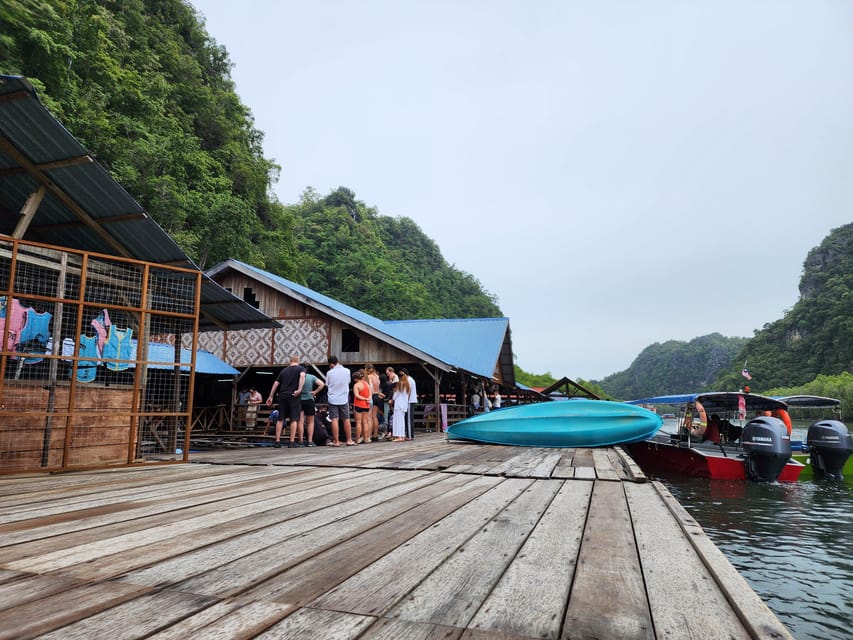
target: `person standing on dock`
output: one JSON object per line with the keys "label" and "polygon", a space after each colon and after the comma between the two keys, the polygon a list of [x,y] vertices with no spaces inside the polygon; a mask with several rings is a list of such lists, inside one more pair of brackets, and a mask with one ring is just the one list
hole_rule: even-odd
{"label": "person standing on dock", "polygon": [[407,419],[407,415],[409,408],[410,388],[410,378],[401,370],[398,381],[394,387],[393,398],[392,396],[393,412],[392,428],[393,430],[393,441],[398,442],[406,440]]}
{"label": "person standing on dock", "polygon": [[367,443],[371,442],[370,435],[371,424],[370,419],[370,387],[368,383],[365,379],[364,370],[359,370],[351,375],[355,381],[353,388],[353,410],[355,414],[355,436],[357,444]]}
{"label": "person standing on dock", "polygon": [[379,436],[379,414],[382,402],[384,397],[381,391],[380,378],[374,366],[368,363],[365,367],[365,377],[370,387],[371,394],[369,427],[369,433],[365,433],[365,441],[369,438],[373,440],[377,440]]}
{"label": "person standing on dock", "polygon": [[257,421],[258,410],[263,400],[261,393],[254,387],[250,387],[249,392],[248,402],[246,410],[246,415],[245,424],[247,429],[254,429]]}
{"label": "person standing on dock", "polygon": [[393,367],[389,366],[385,368],[385,379],[381,382],[382,388],[382,392],[384,396],[384,407],[387,424],[387,432],[386,439],[391,439],[391,428],[393,420],[393,408],[391,404],[391,400],[393,395],[395,386],[399,379]]}
{"label": "person standing on dock", "polygon": [[400,374],[401,376],[406,375],[408,383],[410,389],[409,394],[409,404],[406,419],[406,440],[414,440],[414,432],[413,428],[414,424],[414,409],[418,399],[416,382],[413,377],[409,375],[407,369],[401,369]]}
{"label": "person standing on dock", "polygon": [[339,421],[343,421],[347,446],[356,445],[352,438],[349,408],[349,388],[351,377],[350,370],[340,364],[336,356],[330,356],[328,360],[330,368],[327,374],[326,378],[328,405],[328,414],[331,421],[332,437],[331,446],[340,446],[339,431]]}
{"label": "person standing on dock", "polygon": [[250,394],[249,390],[244,387],[239,390],[237,397],[237,411],[236,422],[238,427],[242,426],[246,426],[246,414],[248,406],[248,401]]}
{"label": "person standing on dock", "polygon": [[310,373],[306,373],[301,395],[300,396],[301,413],[299,422],[301,427],[304,421],[305,425],[307,440],[306,446],[311,447],[316,446],[313,439],[315,424],[315,400],[317,396],[325,387],[325,383],[316,376]]}
{"label": "person standing on dock", "polygon": [[280,448],[280,438],[285,418],[289,421],[290,429],[290,447],[299,446],[296,442],[297,429],[301,432],[299,423],[301,408],[300,397],[305,379],[306,369],[299,364],[299,355],[291,355],[289,367],[283,368],[273,385],[267,401],[267,406],[272,406],[276,391],[280,386],[279,395],[279,418],[276,423],[275,448]]}

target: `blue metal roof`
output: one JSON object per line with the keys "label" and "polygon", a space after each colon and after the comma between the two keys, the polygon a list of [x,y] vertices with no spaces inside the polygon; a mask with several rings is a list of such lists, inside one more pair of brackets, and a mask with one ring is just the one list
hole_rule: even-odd
{"label": "blue metal roof", "polygon": [[[290,295],[315,308],[320,307],[346,320],[348,324],[359,325],[389,342],[445,370],[460,369],[490,379],[494,377],[495,370],[504,350],[511,361],[511,346],[505,344],[509,339],[509,318],[443,319],[385,321],[282,277],[237,260],[229,259],[215,266],[206,272],[211,278],[229,269],[235,269]],[[511,385],[515,383],[510,361],[509,373],[502,367],[505,382]]]}
{"label": "blue metal roof", "polygon": [[494,375],[509,324],[508,318],[478,318],[474,319],[437,319],[390,321],[383,323],[388,330],[407,342],[416,345],[460,369],[491,379]]}
{"label": "blue metal roof", "polygon": [[229,259],[207,271],[207,275],[214,275],[220,271],[220,267],[238,265],[246,271],[252,272],[255,277],[268,280],[276,284],[279,288],[283,287],[307,301],[313,301],[361,323],[376,329],[382,331],[385,323],[381,320],[373,316],[330,297],[315,291],[305,286],[254,266],[235,259]]}
{"label": "blue metal roof", "polygon": [[[198,350],[196,356],[196,373],[201,374],[230,375],[238,375],[240,372],[210,352],[203,350]],[[147,359],[149,368],[156,369],[174,369],[174,346],[170,344],[157,342],[149,342]],[[189,371],[189,365],[191,361],[191,349],[181,348],[181,364],[181,371]],[[137,342],[134,338],[131,342],[131,359],[136,359]]]}

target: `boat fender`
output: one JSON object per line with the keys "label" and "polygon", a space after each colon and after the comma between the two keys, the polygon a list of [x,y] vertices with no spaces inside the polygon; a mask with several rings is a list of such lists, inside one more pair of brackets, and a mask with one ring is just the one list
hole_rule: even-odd
{"label": "boat fender", "polygon": [[696,414],[699,419],[699,423],[691,425],[691,435],[698,438],[703,436],[707,428],[707,417],[706,412],[700,401],[695,401]]}
{"label": "boat fender", "polygon": [[790,417],[788,413],[785,409],[777,409],[772,412],[773,417],[780,419],[785,424],[789,437],[792,432],[792,422]]}

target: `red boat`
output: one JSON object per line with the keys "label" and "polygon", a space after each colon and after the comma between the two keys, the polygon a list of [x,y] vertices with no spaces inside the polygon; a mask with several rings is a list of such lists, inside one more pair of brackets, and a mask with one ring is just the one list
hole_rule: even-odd
{"label": "red boat", "polygon": [[673,473],[713,479],[795,482],[805,466],[791,457],[790,426],[786,403],[769,397],[740,391],[660,396],[631,401],[631,403],[646,406],[661,404],[680,406],[678,429],[672,433],[659,432],[650,439],[637,443],[625,445],[631,456],[648,473]]}

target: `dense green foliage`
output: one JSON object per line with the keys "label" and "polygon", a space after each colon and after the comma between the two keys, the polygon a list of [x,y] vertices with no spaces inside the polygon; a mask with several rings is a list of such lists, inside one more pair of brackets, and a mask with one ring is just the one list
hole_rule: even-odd
{"label": "dense green foliage", "polygon": [[234,92],[227,52],[208,37],[192,7],[179,0],[5,0],[0,18],[0,66],[1,72],[25,75],[33,82],[46,106],[71,131],[203,268],[230,255],[285,274],[292,274],[291,217],[268,193],[279,168],[262,156],[262,134],[254,127],[251,114]]}
{"label": "dense green foliage", "polygon": [[627,370],[610,375],[597,383],[611,396],[619,399],[626,400],[650,396],[711,390],[720,372],[729,367],[746,342],[747,338],[732,338],[715,333],[686,342],[673,340],[662,343],[655,343],[645,348]]}
{"label": "dense green foliage", "polygon": [[543,374],[534,374],[526,372],[517,365],[514,365],[515,374],[515,378],[517,382],[532,388],[544,388],[549,386],[556,382],[557,378],[553,377],[551,373],[547,372]]}
{"label": "dense green foliage", "polygon": [[774,387],[793,387],[803,385],[814,380],[820,375],[836,375],[853,370],[853,224],[849,224],[832,231],[819,246],[810,251],[804,263],[804,272],[800,282],[800,299],[781,319],[765,325],[745,346],[732,363],[720,376],[717,383],[721,388],[730,388],[738,383],[742,366],[745,361],[753,378],[751,385],[754,391],[762,391]]}
{"label": "dense green foliage", "polygon": [[410,219],[381,216],[373,209],[356,200],[354,192],[342,187],[322,199],[310,188],[303,194],[302,203],[287,208],[295,220],[294,235],[304,282],[311,288],[383,319],[490,317],[500,316],[501,312],[493,298],[484,292],[476,278],[449,265],[434,242]]}
{"label": "dense green foliage", "polygon": [[309,188],[301,203],[284,207],[271,192],[280,168],[262,155],[263,134],[255,128],[252,115],[235,93],[227,51],[208,35],[198,15],[186,0],[5,0],[0,7],[0,73],[27,75],[50,111],[71,131],[203,269],[230,256],[295,280],[381,318],[500,316],[500,309],[476,279],[449,266],[434,243],[411,220],[383,217],[359,203],[348,189],[339,189],[322,199]]}
{"label": "dense green foliage", "polygon": [[799,386],[770,388],[764,392],[768,395],[777,396],[800,395],[814,395],[838,399],[842,401],[842,408],[846,408],[846,413],[850,412],[853,405],[853,373],[846,371],[838,375],[819,375],[813,380]]}

